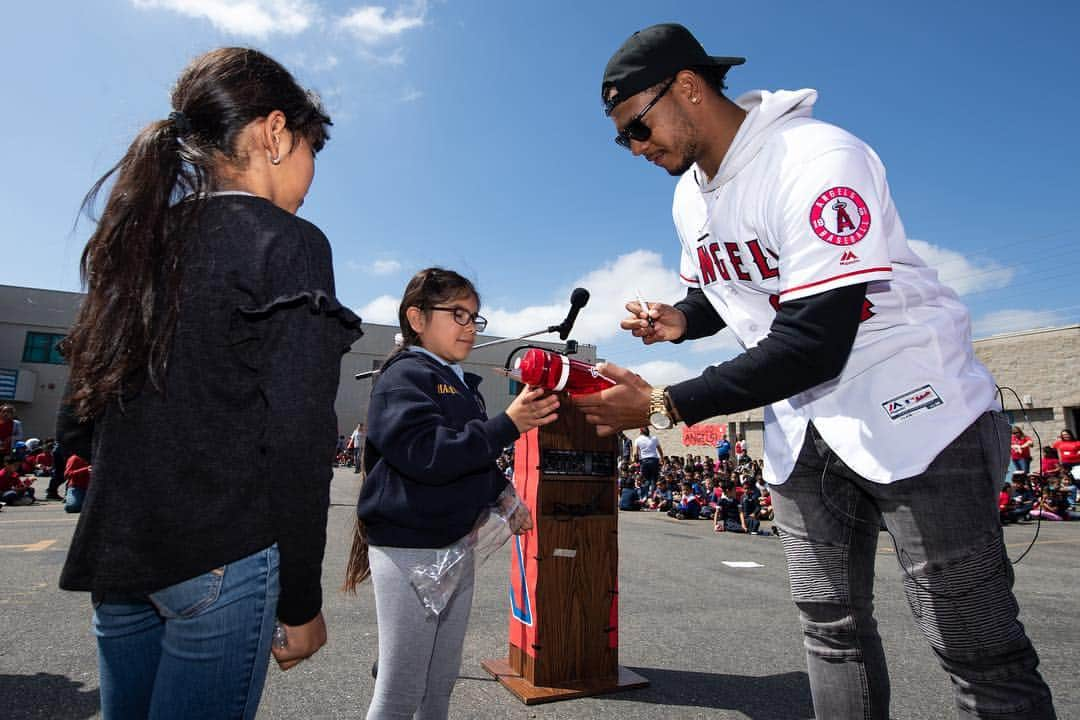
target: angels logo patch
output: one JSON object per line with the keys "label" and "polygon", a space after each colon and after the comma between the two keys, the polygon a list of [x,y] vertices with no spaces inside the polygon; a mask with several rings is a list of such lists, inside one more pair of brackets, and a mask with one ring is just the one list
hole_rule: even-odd
{"label": "angels logo patch", "polygon": [[812,230],[820,239],[830,244],[841,246],[853,245],[863,239],[869,231],[871,223],[871,216],[868,206],[859,194],[851,188],[839,186],[825,191],[815,199],[809,213],[809,219]]}

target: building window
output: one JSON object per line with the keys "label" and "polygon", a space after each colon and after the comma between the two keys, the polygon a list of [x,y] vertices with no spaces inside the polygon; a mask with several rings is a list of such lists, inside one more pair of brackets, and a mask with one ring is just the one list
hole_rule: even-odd
{"label": "building window", "polygon": [[67,364],[58,350],[59,343],[64,339],[64,335],[45,333],[27,332],[22,361],[30,363]]}

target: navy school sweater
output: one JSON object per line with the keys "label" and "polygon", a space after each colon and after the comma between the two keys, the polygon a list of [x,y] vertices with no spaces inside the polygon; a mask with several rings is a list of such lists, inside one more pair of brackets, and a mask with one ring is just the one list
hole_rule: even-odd
{"label": "navy school sweater", "polygon": [[357,515],[365,525],[370,545],[415,548],[442,548],[468,534],[483,508],[493,502],[508,484],[495,462],[504,447],[519,437],[516,427],[505,412],[489,419],[478,387],[482,378],[466,372],[464,382],[448,367],[423,354],[405,350],[387,360],[375,382],[369,405],[364,463],[366,474],[357,504]]}

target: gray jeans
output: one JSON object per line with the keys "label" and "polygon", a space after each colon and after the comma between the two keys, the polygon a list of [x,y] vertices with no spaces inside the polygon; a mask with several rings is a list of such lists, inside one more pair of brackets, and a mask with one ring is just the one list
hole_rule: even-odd
{"label": "gray jeans", "polygon": [[998,487],[1009,459],[1009,425],[1000,413],[985,413],[945,449],[922,475],[889,484],[876,484],[859,476],[835,456],[811,424],[793,473],[785,484],[770,487],[787,559],[792,596],[800,612],[815,714],[818,718],[871,720],[888,719],[890,691],[886,662],[873,613],[874,558],[882,520],[892,538],[904,578],[905,595],[916,622],[951,679],[959,718],[1056,718],[1049,689],[1037,671],[1038,657],[1017,616],[1019,609],[1012,591],[1013,574],[1003,540],[997,505]]}
{"label": "gray jeans", "polygon": [[409,581],[410,567],[433,562],[436,550],[369,546],[369,559],[375,595],[378,627],[379,665],[374,694],[366,716],[367,720],[446,720],[451,692],[459,674],[465,634],[471,609],[474,583],[474,564],[471,555],[454,594],[438,617],[427,613]]}

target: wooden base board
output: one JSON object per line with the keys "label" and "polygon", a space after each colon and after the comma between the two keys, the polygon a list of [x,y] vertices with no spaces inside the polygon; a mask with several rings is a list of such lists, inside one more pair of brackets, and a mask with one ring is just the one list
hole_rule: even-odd
{"label": "wooden base board", "polygon": [[649,686],[648,680],[622,666],[618,666],[618,678],[608,679],[569,684],[564,687],[542,687],[534,685],[514,671],[507,659],[490,659],[480,662],[483,668],[526,705],[531,705],[572,699]]}

